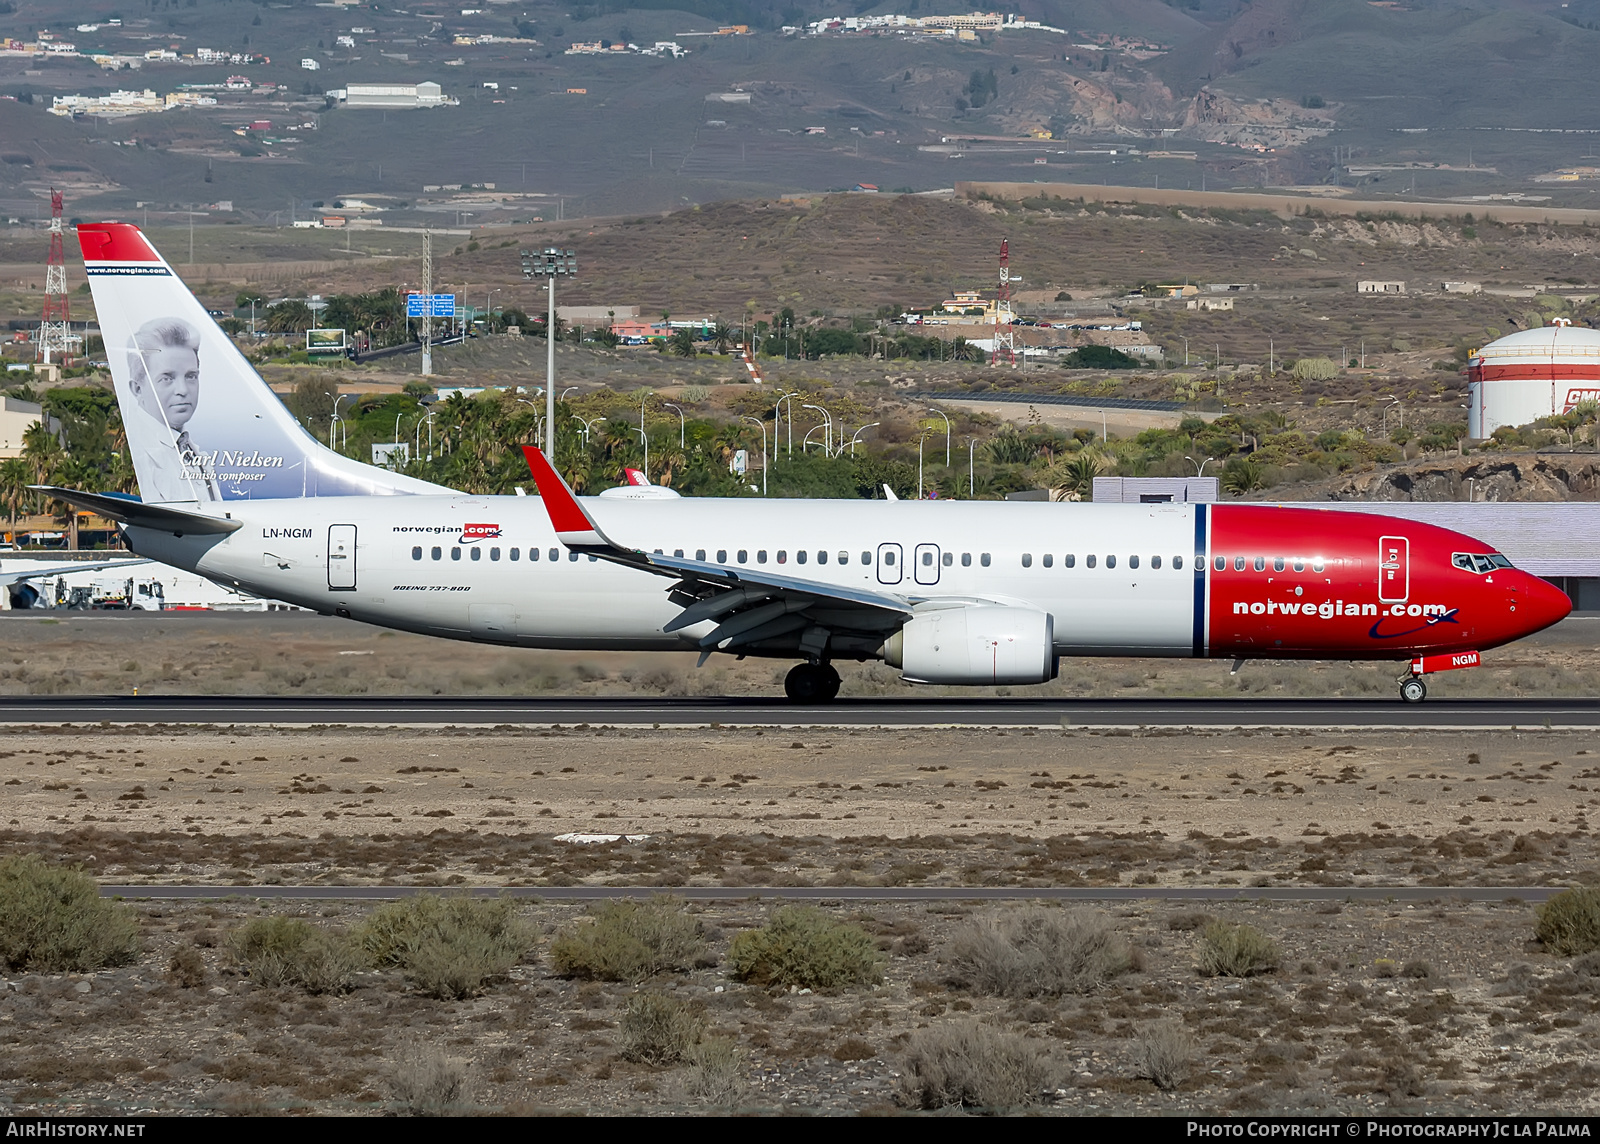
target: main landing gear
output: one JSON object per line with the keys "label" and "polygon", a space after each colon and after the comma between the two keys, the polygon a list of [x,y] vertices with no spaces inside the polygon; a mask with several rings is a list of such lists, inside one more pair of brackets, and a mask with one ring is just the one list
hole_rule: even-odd
{"label": "main landing gear", "polygon": [[798,703],[824,703],[833,700],[840,690],[841,680],[835,668],[829,663],[802,663],[795,666],[788,674],[785,680],[785,689],[788,699]]}

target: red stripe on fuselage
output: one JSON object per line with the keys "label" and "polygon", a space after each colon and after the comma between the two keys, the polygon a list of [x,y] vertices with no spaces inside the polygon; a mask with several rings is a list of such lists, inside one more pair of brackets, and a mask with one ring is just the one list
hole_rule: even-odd
{"label": "red stripe on fuselage", "polygon": [[[1296,658],[1369,659],[1456,652],[1498,646],[1554,623],[1570,611],[1570,603],[1556,588],[1518,569],[1501,569],[1489,574],[1470,573],[1451,565],[1453,552],[1490,553],[1493,548],[1462,534],[1429,525],[1364,513],[1221,504],[1213,509],[1209,561],[1209,654],[1216,657],[1249,656]],[[1380,594],[1380,542],[1398,537],[1403,565]]]}

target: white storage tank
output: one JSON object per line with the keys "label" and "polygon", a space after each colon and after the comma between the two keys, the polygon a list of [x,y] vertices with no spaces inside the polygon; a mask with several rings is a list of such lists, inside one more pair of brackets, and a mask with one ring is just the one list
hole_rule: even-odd
{"label": "white storage tank", "polygon": [[1468,438],[1485,439],[1501,426],[1517,426],[1570,411],[1579,401],[1600,399],[1600,331],[1571,325],[1566,319],[1558,319],[1551,325],[1521,331],[1497,340],[1477,351],[1468,362],[1469,393],[1470,397]]}

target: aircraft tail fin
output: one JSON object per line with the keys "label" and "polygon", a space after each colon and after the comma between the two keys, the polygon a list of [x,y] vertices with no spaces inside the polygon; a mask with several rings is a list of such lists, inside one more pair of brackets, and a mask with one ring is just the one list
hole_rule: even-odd
{"label": "aircraft tail fin", "polygon": [[136,226],[119,223],[93,223],[77,229],[142,499],[151,504],[335,496],[437,493],[448,489],[345,458],[317,442],[297,421]]}

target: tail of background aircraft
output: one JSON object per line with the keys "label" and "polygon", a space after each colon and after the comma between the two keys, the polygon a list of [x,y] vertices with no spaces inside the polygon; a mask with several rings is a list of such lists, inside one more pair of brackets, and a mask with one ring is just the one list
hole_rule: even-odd
{"label": "tail of background aircraft", "polygon": [[142,498],[147,503],[212,502],[233,500],[448,492],[445,488],[348,459],[319,444],[294,418],[135,225],[118,223],[80,224],[78,234]]}

